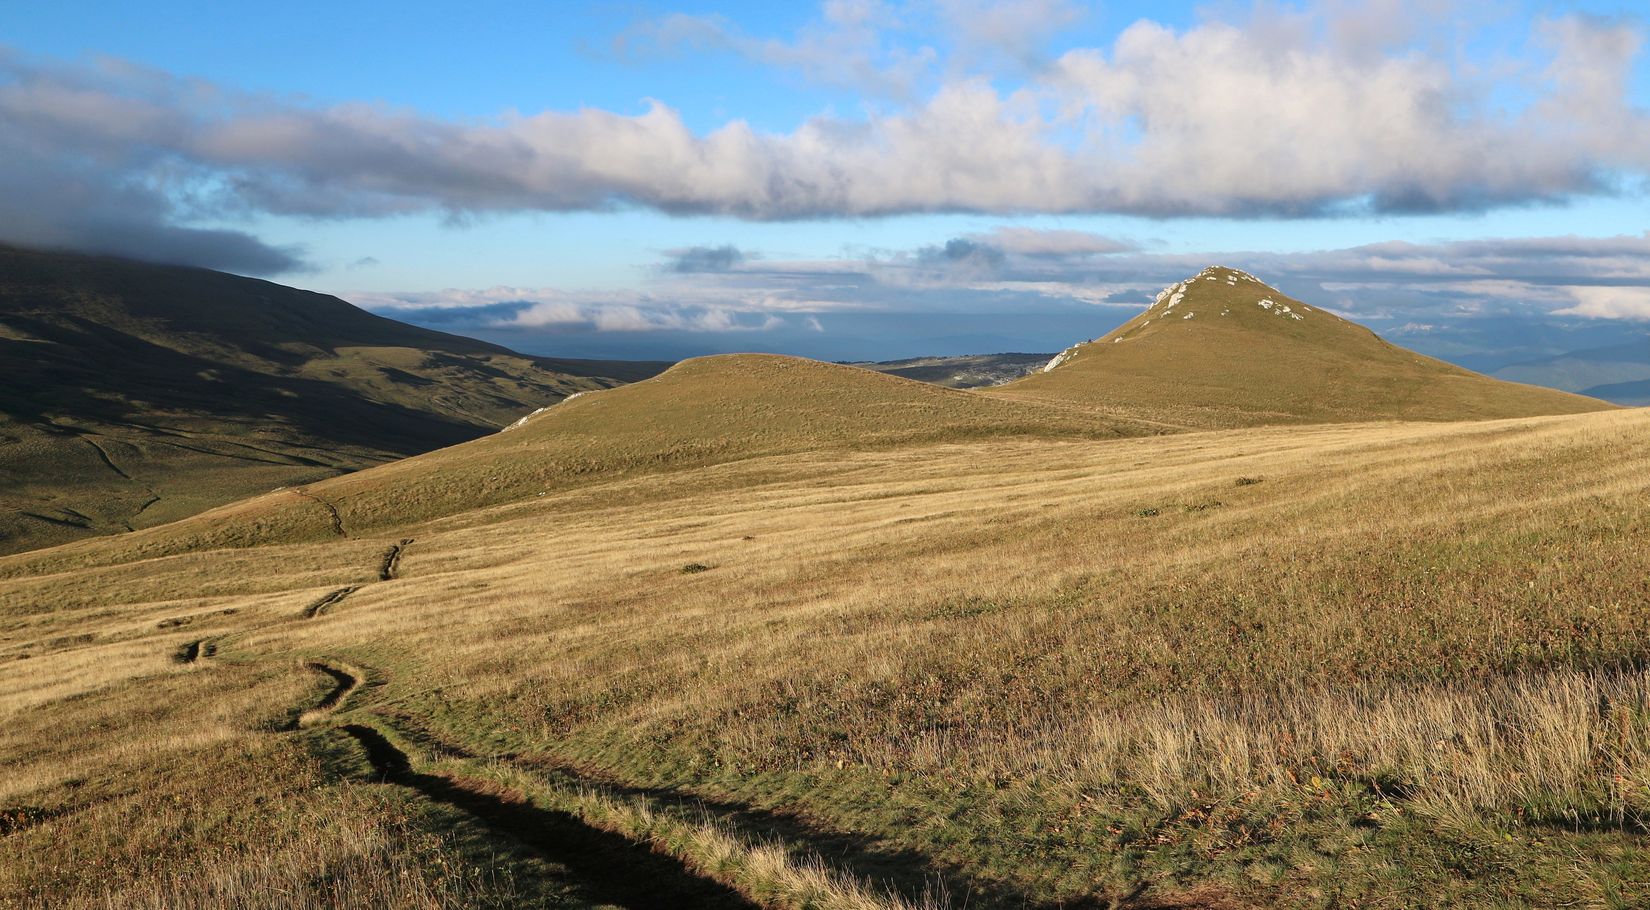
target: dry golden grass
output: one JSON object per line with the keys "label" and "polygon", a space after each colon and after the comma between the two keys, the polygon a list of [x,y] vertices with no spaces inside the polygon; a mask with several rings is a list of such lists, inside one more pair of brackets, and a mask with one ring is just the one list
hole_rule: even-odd
{"label": "dry golden grass", "polygon": [[[88,856],[115,854],[94,807],[193,791],[163,774],[138,774],[141,795],[71,780],[113,781],[158,761],[196,768],[237,752],[322,754],[309,779],[285,764],[244,792],[274,794],[298,779],[318,781],[312,821],[326,846],[271,853],[174,832],[177,869],[246,869],[327,882],[338,857],[371,856],[376,880],[405,883],[418,852],[355,822],[359,788],[416,803],[413,790],[352,782],[339,768],[364,759],[329,723],[373,724],[398,738],[421,773],[468,775],[642,841],[777,907],[945,902],[990,907],[1113,898],[1140,906],[1553,905],[1633,906],[1650,899],[1644,829],[1650,814],[1650,572],[1650,416],[1626,411],[1474,424],[1386,424],[1239,430],[1136,439],[985,439],[771,456],[600,479],[364,538],[185,552],[157,556],[149,532],[0,561],[0,758],[8,770],[0,807],[94,806],[45,823]],[[359,666],[367,684],[312,732],[278,733],[327,688],[301,660]],[[174,905],[200,893],[143,868],[63,886],[79,900],[114,900],[136,888]],[[475,857],[451,852],[470,891],[431,891],[474,903],[483,892],[522,901],[554,876],[489,884]],[[0,840],[0,865],[35,856],[42,824]],[[374,581],[383,549],[410,536],[396,580]],[[313,620],[301,616],[317,595],[354,583],[361,588]],[[171,659],[182,643],[215,640],[218,656],[186,666]],[[829,897],[797,898],[811,868]],[[0,892],[22,903],[16,876]]]}

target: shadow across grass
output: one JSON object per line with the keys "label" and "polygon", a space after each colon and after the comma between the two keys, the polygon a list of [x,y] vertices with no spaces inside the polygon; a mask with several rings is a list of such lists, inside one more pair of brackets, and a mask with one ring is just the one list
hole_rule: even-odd
{"label": "shadow across grass", "polygon": [[757,906],[731,888],[692,872],[673,859],[624,837],[588,825],[571,814],[546,809],[490,791],[480,783],[416,772],[405,754],[371,726],[350,723],[340,728],[359,743],[382,781],[412,788],[425,796],[468,813],[493,834],[512,840],[567,868],[596,900],[638,910],[673,910],[686,907],[748,910]]}
{"label": "shadow across grass", "polygon": [[1130,892],[1111,895],[1098,894],[1055,901],[1044,900],[1007,882],[978,880],[946,867],[919,850],[890,846],[875,836],[832,829],[798,816],[727,799],[711,799],[673,789],[622,784],[606,775],[592,775],[544,756],[503,756],[499,759],[574,788],[599,790],[613,796],[643,800],[655,811],[685,813],[692,817],[709,816],[750,839],[786,844],[796,853],[812,854],[831,867],[922,907],[934,893],[948,895],[952,905],[979,910],[994,908],[1021,910],[1211,910],[1230,906],[1217,897],[1146,896],[1147,883]]}

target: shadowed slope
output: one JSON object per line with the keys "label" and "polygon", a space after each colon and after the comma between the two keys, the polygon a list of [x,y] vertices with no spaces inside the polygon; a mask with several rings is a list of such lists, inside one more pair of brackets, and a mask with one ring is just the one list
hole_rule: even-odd
{"label": "shadowed slope", "polygon": [[991,394],[1092,406],[1109,413],[1132,414],[1196,428],[1378,420],[1454,420],[1493,419],[1604,410],[1612,405],[1578,395],[1496,380],[1387,343],[1368,329],[1286,296],[1242,271],[1214,266],[1165,290],[1148,310],[1104,337],[1067,349],[1048,368]]}
{"label": "shadowed slope", "polygon": [[486,343],[410,326],[364,312],[336,298],[212,271],[0,247],[0,440],[0,552],[32,548],[92,534],[156,524],[281,484],[305,482],[477,437],[567,393],[615,384],[574,374],[591,364],[534,360]]}

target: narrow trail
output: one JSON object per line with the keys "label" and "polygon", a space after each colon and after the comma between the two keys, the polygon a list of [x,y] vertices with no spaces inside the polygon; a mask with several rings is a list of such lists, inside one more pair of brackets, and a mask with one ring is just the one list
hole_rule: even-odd
{"label": "narrow trail", "polygon": [[80,435],[81,439],[91,445],[105,465],[121,477],[127,480],[133,479],[129,474],[118,466],[112,459],[105,448],[92,437],[88,435]]}
{"label": "narrow trail", "polygon": [[597,901],[635,910],[675,910],[679,908],[757,908],[755,904],[730,887],[698,875],[675,860],[622,836],[589,825],[571,814],[540,808],[477,781],[415,772],[407,756],[374,728],[361,724],[346,724],[340,729],[360,743],[380,780],[414,789],[426,797],[465,811],[495,835],[513,840],[551,862],[566,867]]}
{"label": "narrow trail", "polygon": [[[685,862],[642,841],[599,827],[569,812],[539,806],[502,783],[447,773],[423,773],[382,731],[366,723],[334,718],[366,683],[364,671],[325,658],[300,661],[302,669],[329,677],[332,686],[309,708],[295,711],[279,729],[290,732],[322,726],[346,734],[360,746],[377,778],[463,812],[493,837],[517,846],[567,871],[568,880],[599,902],[632,910],[673,910],[680,907],[752,909],[762,906],[735,888],[697,872]],[[728,799],[709,799],[690,791],[629,785],[600,769],[564,763],[547,755],[498,754],[492,758],[557,786],[600,793],[661,815],[679,815],[687,808],[749,845],[777,844],[790,853],[916,905],[924,905],[937,883],[944,893],[967,894],[966,905],[1051,910],[1098,910],[1102,907],[1136,910],[1231,910],[1219,900],[1153,899],[1136,892],[1047,905],[1005,883],[980,882],[936,864],[931,856],[889,844],[872,835],[823,827],[805,818]],[[410,718],[414,745],[439,756],[476,757]],[[214,656],[223,636],[188,641],[173,652],[176,663],[190,665]],[[333,590],[303,609],[302,619],[314,619],[367,585],[356,583]],[[401,558],[414,539],[405,537],[383,552],[377,580],[396,580]],[[371,710],[400,738],[410,734],[396,718],[378,715],[381,706]],[[329,508],[338,534],[344,533],[335,509],[323,500],[299,489],[297,493]],[[264,623],[260,628],[294,621],[289,616]]]}
{"label": "narrow trail", "polygon": [[[272,465],[337,468],[329,463],[290,453],[259,447],[243,441],[223,438],[212,434],[202,435],[174,428],[126,420],[109,422],[114,425],[140,431],[149,436],[158,438],[149,441],[183,450],[212,456]],[[255,452],[272,458],[262,458],[206,447],[212,445]],[[70,426],[90,443],[87,431]],[[181,439],[195,441],[198,445],[188,445],[177,442]]]}
{"label": "narrow trail", "polygon": [[81,431],[79,437],[94,449],[102,462],[111,470],[122,478],[143,488],[149,498],[132,513],[123,519],[116,519],[117,523],[128,532],[135,530],[132,520],[139,516],[162,498],[153,486],[138,480],[116,463],[105,446],[96,439],[94,435]]}
{"label": "narrow trail", "polygon": [[[599,903],[634,910],[672,910],[683,907],[735,910],[755,910],[759,905],[728,885],[697,873],[680,860],[653,849],[652,845],[591,825],[571,813],[540,807],[501,786],[470,778],[417,772],[408,757],[378,730],[366,724],[333,720],[365,683],[364,671],[325,658],[302,661],[302,669],[329,677],[332,686],[311,707],[296,712],[281,729],[289,732],[324,726],[342,731],[361,746],[376,776],[385,783],[406,787],[427,798],[462,811],[491,836],[515,845],[566,871],[567,880]],[[334,589],[304,609],[302,618],[314,619],[363,587],[362,583]],[[204,638],[182,644],[173,655],[179,664],[193,664],[216,653],[215,640]],[[382,582],[396,579],[402,554],[414,540],[408,537],[391,546],[382,556],[378,576]],[[302,490],[300,494],[326,505],[324,501]]]}
{"label": "narrow trail", "polygon": [[[684,907],[736,910],[753,910],[758,906],[728,886],[694,873],[676,859],[654,851],[649,845],[589,825],[569,813],[540,808],[515,795],[475,780],[416,772],[407,756],[375,728],[361,723],[345,723],[336,727],[360,744],[379,781],[411,788],[425,797],[463,810],[493,836],[511,841],[569,872],[574,882],[598,902],[634,910],[673,910]],[[364,671],[324,660],[308,660],[302,668],[330,677],[334,685],[314,706],[298,714],[286,729],[291,731],[313,727],[333,716],[364,683]]]}
{"label": "narrow trail", "polygon": [[407,546],[415,541],[411,538],[406,538],[390,548],[384,555],[379,572],[379,580],[384,581],[394,580],[397,576],[400,561]]}
{"label": "narrow trail", "polygon": [[[828,827],[803,816],[727,798],[719,799],[681,788],[633,786],[600,768],[563,762],[546,755],[501,754],[490,760],[522,770],[561,789],[601,794],[618,802],[638,802],[657,816],[678,815],[709,822],[749,844],[779,844],[796,856],[810,857],[820,865],[916,907],[932,906],[935,894],[963,896],[959,906],[1024,910],[1236,910],[1236,906],[1217,898],[1145,894],[1147,882],[1130,892],[1070,898],[1052,902],[1002,881],[982,880],[943,864],[921,851],[891,844],[876,835]],[[462,757],[476,757],[463,747],[446,741],[427,728],[409,731],[392,721],[395,734],[409,739],[421,750]]]}
{"label": "narrow trail", "polygon": [[283,452],[252,446],[243,442],[231,443],[238,447],[273,456],[291,463],[295,463],[300,466],[322,468],[337,470],[337,466],[326,462],[288,452]]}
{"label": "narrow trail", "polygon": [[359,589],[361,585],[350,585],[332,591],[306,607],[302,614],[305,619],[312,619],[318,617],[326,610],[336,605]]}
{"label": "narrow trail", "polygon": [[347,536],[341,516],[335,506],[328,501],[302,488],[295,488],[293,492],[302,497],[308,499],[322,506],[328,512],[333,533],[341,538]]}
{"label": "narrow trail", "polygon": [[359,671],[320,661],[307,661],[303,665],[306,669],[329,676],[334,682],[333,688],[319,701],[312,707],[300,713],[288,729],[296,729],[307,727],[331,714],[341,703],[361,685],[361,675]]}
{"label": "narrow trail", "polygon": [[[360,583],[333,590],[304,609],[302,616],[307,619],[312,619],[317,617],[363,587]],[[407,546],[414,542],[412,538],[406,538],[389,548],[382,557],[379,568],[378,581],[393,581],[398,575],[400,561]],[[306,493],[301,493],[310,498],[315,498]],[[336,511],[334,517],[336,523]]]}
{"label": "narrow trail", "polygon": [[188,664],[196,663],[197,661],[215,656],[217,648],[216,643],[210,639],[201,639],[186,643],[178,649],[174,656],[174,660],[179,663]]}

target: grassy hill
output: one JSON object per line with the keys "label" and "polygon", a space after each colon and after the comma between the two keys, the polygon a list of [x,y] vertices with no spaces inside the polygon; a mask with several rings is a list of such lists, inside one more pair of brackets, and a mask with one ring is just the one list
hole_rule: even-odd
{"label": "grassy hill", "polygon": [[[0,905],[256,907],[329,904],[345,893],[356,906],[1007,908],[1639,907],[1650,903],[1650,624],[1642,556],[1650,542],[1650,418],[1637,410],[1492,422],[1269,427],[1109,440],[974,436],[975,398],[827,365],[738,357],[689,363],[655,380],[566,402],[495,438],[496,466],[660,400],[680,408],[623,433],[640,456],[698,426],[732,440],[772,409],[795,410],[811,444],[843,426],[810,376],[855,389],[846,410],[884,416],[885,443],[703,463],[694,451],[664,470],[617,471],[436,522],[249,548],[154,553],[155,528],[0,560]],[[369,517],[364,483],[409,496],[442,479],[432,467],[476,443],[316,485],[350,522]],[[730,374],[772,391],[763,405],[719,388]],[[782,453],[795,439],[779,431],[749,449]]]}
{"label": "grassy hill", "polygon": [[1191,428],[1378,420],[1472,420],[1583,412],[1613,407],[1593,398],[1496,380],[1392,345],[1365,328],[1283,294],[1244,272],[1214,266],[1166,289],[1147,310],[1104,337],[1072,347],[1057,357],[1058,365],[992,391],[1005,397],[1071,403]]}
{"label": "grassy hill", "polygon": [[685,360],[653,379],[603,391],[577,395],[487,437],[359,472],[234,503],[190,520],[143,533],[139,545],[158,552],[359,534],[447,517],[482,507],[527,501],[550,492],[616,478],[802,452],[826,452],[1015,437],[1107,439],[1156,432],[1151,425],[1102,418],[1078,409],[999,400],[843,365],[773,355],[743,354]]}
{"label": "grassy hill", "polygon": [[[525,357],[496,346],[379,318],[332,297],[206,270],[145,264],[106,258],[0,248],[0,432],[0,553],[169,521],[258,491],[309,481],[481,436],[571,392],[609,387],[617,380],[590,377],[601,365]],[[663,366],[639,365],[644,374]]]}

